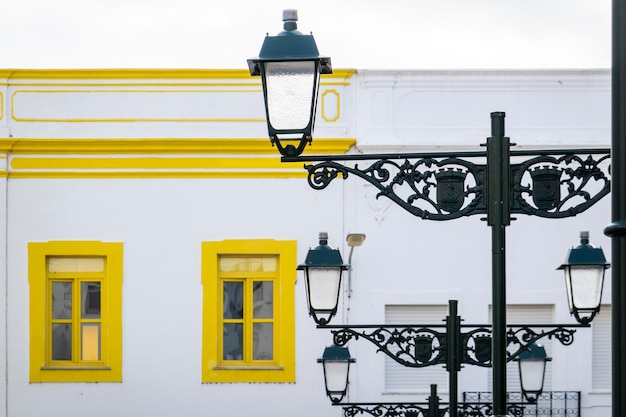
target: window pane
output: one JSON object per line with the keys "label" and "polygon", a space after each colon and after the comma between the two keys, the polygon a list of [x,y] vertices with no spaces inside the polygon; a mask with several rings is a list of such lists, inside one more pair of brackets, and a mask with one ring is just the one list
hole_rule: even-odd
{"label": "window pane", "polygon": [[276,272],[276,257],[222,257],[220,260],[220,272]]}
{"label": "window pane", "polygon": [[269,281],[255,281],[253,284],[254,319],[266,318],[273,318],[273,282]]}
{"label": "window pane", "polygon": [[243,324],[225,324],[223,330],[223,360],[243,360]]}
{"label": "window pane", "polygon": [[239,319],[243,318],[243,282],[223,282],[223,318],[228,319]]}
{"label": "window pane", "polygon": [[63,257],[50,257],[48,260],[48,272],[104,272],[105,258],[101,257],[81,257],[77,258]]}
{"label": "window pane", "polygon": [[72,352],[72,328],[71,324],[52,324],[52,360],[71,360]]}
{"label": "window pane", "polygon": [[90,361],[100,360],[100,323],[89,323],[82,325],[82,335],[81,356],[81,360]]}
{"label": "window pane", "polygon": [[52,282],[52,319],[71,319],[72,315],[72,283],[68,282]]}
{"label": "window pane", "polygon": [[255,360],[273,360],[273,323],[255,323],[253,327],[254,331],[253,358]]}
{"label": "window pane", "polygon": [[100,318],[101,312],[101,303],[100,296],[101,294],[99,282],[83,282],[81,285],[81,293],[82,307],[81,314],[83,319],[96,319]]}

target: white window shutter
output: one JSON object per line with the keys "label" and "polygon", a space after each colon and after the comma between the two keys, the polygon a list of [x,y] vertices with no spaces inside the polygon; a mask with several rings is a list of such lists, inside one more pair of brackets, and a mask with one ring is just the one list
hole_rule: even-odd
{"label": "white window shutter", "polygon": [[[448,392],[448,375],[442,364],[420,368],[405,367],[385,355],[385,392],[412,393],[430,393],[430,384],[437,384],[439,393]],[[448,313],[448,305],[385,305],[385,324],[405,324],[409,325],[420,324],[445,324],[444,320]],[[443,327],[438,331],[445,332]]]}
{"label": "white window shutter", "polygon": [[593,353],[592,358],[592,388],[595,390],[611,390],[611,384],[611,318],[612,314],[610,305],[602,305],[600,312],[595,317],[592,322],[592,331],[593,335],[592,348]]}

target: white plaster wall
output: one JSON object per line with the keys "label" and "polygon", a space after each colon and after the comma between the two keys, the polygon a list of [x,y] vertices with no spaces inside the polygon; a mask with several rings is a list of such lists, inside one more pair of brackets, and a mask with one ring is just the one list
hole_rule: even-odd
{"label": "white plaster wall", "polygon": [[[340,416],[340,408],[331,406],[323,391],[322,372],[316,360],[332,339],[328,331],[316,329],[306,312],[303,281],[300,275],[296,290],[297,380],[296,384],[201,384],[201,318],[200,241],[245,238],[297,239],[300,263],[309,247],[317,244],[318,231],[329,231],[331,245],[340,247],[347,261],[346,233],[356,227],[368,233],[364,245],[354,251],[353,297],[343,297],[343,313],[336,322],[382,323],[385,304],[446,304],[449,299],[459,299],[459,313],[467,323],[487,324],[491,293],[491,231],[478,216],[446,222],[420,220],[382,198],[375,200],[372,187],[351,175],[346,182],[338,179],[325,191],[309,190],[306,179],[8,179],[7,210],[0,201],[0,212],[8,224],[7,255],[7,346],[8,392],[5,412],[0,406],[0,417],[63,416],[164,416],[175,415]],[[490,134],[490,111],[506,111],[506,134],[521,147],[609,146],[609,71],[483,72],[479,71],[429,72],[360,71],[345,85],[325,86],[341,93],[341,119],[332,122],[318,116],[317,137],[358,138],[354,152],[477,148]],[[79,239],[124,242],[123,327],[123,382],[119,384],[28,384],[28,321],[27,242]],[[574,323],[568,314],[561,273],[554,269],[563,262],[567,249],[578,244],[579,230],[591,230],[591,241],[610,255],[610,242],[601,232],[610,221],[609,197],[576,218],[552,220],[519,216],[507,230],[508,302],[514,304],[554,304],[556,323]],[[266,137],[263,123],[159,122],[21,122],[9,118],[10,104],[5,95],[7,106],[0,128],[18,138],[129,138]],[[584,414],[593,417],[606,415],[609,395],[591,392],[591,330],[578,329],[573,346],[554,345],[553,390],[582,390]],[[384,360],[367,341],[350,342],[350,351],[357,359],[351,378],[350,401],[422,401],[427,395],[396,396],[384,393]],[[464,367],[459,376],[460,391],[489,390],[487,370]],[[252,119],[262,105],[259,93],[223,96],[230,107],[243,99]],[[173,115],[156,101],[131,109],[141,117]],[[41,102],[21,103],[35,117]],[[610,302],[610,279],[605,284],[604,302]],[[72,112],[86,111],[72,103]],[[100,114],[112,117],[106,105]],[[24,86],[11,86],[11,94]],[[332,119],[332,102],[326,109]],[[4,288],[0,274],[0,298]]]}
{"label": "white plaster wall", "polygon": [[[246,415],[270,416],[299,414],[311,416],[332,413],[323,391],[321,370],[315,360],[321,353],[325,343],[313,329],[307,315],[302,280],[297,282],[297,382],[293,384],[201,384],[201,316],[200,245],[202,241],[247,238],[298,239],[298,260],[305,257],[309,242],[314,245],[318,230],[326,230],[338,237],[341,228],[341,189],[318,195],[304,188],[301,180],[124,180],[11,180],[9,211],[10,226],[9,275],[9,332],[11,336],[8,353],[12,371],[9,375],[9,415],[17,417],[43,415],[76,416],[88,414],[97,416]],[[27,250],[27,242],[68,239],[124,242],[123,327],[123,382],[110,384],[59,383],[29,384]]]}
{"label": "white plaster wall", "polygon": [[[477,149],[490,135],[490,111],[506,111],[506,134],[518,148],[608,147],[610,140],[610,104],[608,72],[499,73],[495,72],[405,72],[363,71],[358,74],[358,139],[356,152],[392,152],[437,149]],[[345,222],[347,227],[357,224],[368,235],[364,245],[356,250],[353,260],[353,291],[349,303],[350,323],[383,323],[385,304],[446,304],[449,299],[459,299],[459,313],[466,324],[485,324],[490,321],[488,307],[491,302],[491,230],[481,216],[441,222],[418,219],[382,197],[376,201],[374,188],[355,177],[347,182]],[[608,195],[592,208],[574,218],[554,220],[518,215],[507,230],[507,300],[509,304],[554,304],[554,323],[575,323],[568,310],[562,273],[556,269],[564,260],[568,249],[579,244],[579,231],[590,230],[592,244],[602,247],[610,260],[610,241],[602,232],[610,222],[610,199]],[[583,414],[602,416],[609,412],[610,395],[594,392],[591,385],[592,329],[577,329],[574,345],[565,346],[553,341],[552,390],[582,391]],[[350,351],[357,359],[351,389],[351,401],[394,402],[427,398],[427,392],[411,396],[386,394],[384,387],[384,361],[370,343],[352,341]],[[490,391],[487,370],[466,365],[459,375],[459,391]],[[603,301],[610,304],[610,277],[607,273]]]}

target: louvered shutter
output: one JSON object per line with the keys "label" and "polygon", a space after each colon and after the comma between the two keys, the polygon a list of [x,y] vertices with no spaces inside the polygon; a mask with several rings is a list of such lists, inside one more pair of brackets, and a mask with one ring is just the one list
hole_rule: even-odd
{"label": "louvered shutter", "polygon": [[[440,393],[447,392],[448,382],[448,375],[442,364],[421,368],[406,367],[385,356],[385,391],[390,392],[409,392],[430,393],[430,384],[437,384]],[[444,320],[448,313],[448,305],[386,305],[385,310],[385,320],[387,324],[444,324]]]}
{"label": "louvered shutter", "polygon": [[593,353],[592,358],[592,388],[595,390],[611,390],[611,306],[609,305],[602,305],[600,313],[596,315],[592,322],[592,331],[593,335],[592,348]]}

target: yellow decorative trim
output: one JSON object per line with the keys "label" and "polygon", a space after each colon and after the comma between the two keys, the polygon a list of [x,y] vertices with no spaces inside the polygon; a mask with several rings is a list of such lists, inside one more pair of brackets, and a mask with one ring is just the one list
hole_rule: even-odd
{"label": "yellow decorative trim", "polygon": [[[341,107],[340,106],[341,101],[340,94],[336,90],[332,89],[326,89],[322,94],[321,100],[322,104],[322,108],[321,117],[327,122],[335,122],[340,118],[341,110],[340,112]],[[326,96],[332,93],[335,97],[336,103],[336,113],[333,117],[329,117],[326,113]]]}
{"label": "yellow decorative trim", "polygon": [[231,172],[224,171],[216,172],[161,172],[135,171],[114,172],[116,171],[98,172],[13,172],[0,171],[0,175],[10,179],[130,179],[135,179],[139,178],[146,179],[154,178],[167,179],[204,179],[208,178],[215,179],[219,178],[226,179],[256,179],[269,178],[274,179],[307,178],[306,170],[302,169],[299,171],[277,171],[273,172],[269,171],[263,172],[252,171],[248,172],[235,171]]}
{"label": "yellow decorative trim", "polygon": [[[252,240],[227,240],[215,242],[203,242],[201,247],[202,259],[203,322],[202,329],[202,382],[215,383],[251,382],[286,383],[295,382],[295,310],[296,252],[297,244],[295,240],[280,241],[267,239],[254,239]],[[220,282],[217,266],[219,256],[224,254],[242,256],[278,256],[278,276],[275,280],[276,293],[275,316],[276,322],[274,352],[276,364],[270,367],[266,365],[259,367],[250,366],[246,367],[238,366],[232,368],[221,366],[218,357],[220,350],[217,343],[222,339],[216,336],[221,329],[217,329],[219,313],[218,286]]]}
{"label": "yellow decorative trim", "polygon": [[[248,70],[240,69],[4,69],[0,69],[0,78],[10,80],[83,80],[87,79],[94,80],[116,80],[125,79],[142,80],[165,79],[252,79]],[[349,79],[357,71],[353,69],[334,69],[333,74],[323,75],[322,80],[335,79]]]}
{"label": "yellow decorative trim", "polygon": [[[279,158],[278,150],[271,145],[269,139],[265,138],[198,138],[191,139],[169,138],[150,138],[104,139],[88,138],[67,139],[57,138],[0,138],[0,152],[24,155],[59,154],[109,155],[118,154],[212,154],[229,154],[274,155]],[[305,154],[335,154],[347,152],[356,142],[356,138],[314,138],[312,145],[305,148]]]}
{"label": "yellow decorative trim", "polygon": [[[115,242],[81,241],[51,241],[49,242],[29,242],[28,247],[28,278],[30,286],[30,382],[122,382],[122,292],[123,270],[123,244]],[[46,260],[47,256],[105,256],[107,260],[106,281],[106,292],[103,296],[103,315],[106,315],[106,343],[102,348],[104,363],[90,367],[83,364],[65,367],[48,367],[46,363],[46,310],[49,306],[46,290],[48,282]]]}
{"label": "yellow decorative trim", "polygon": [[[146,139],[13,139],[0,139],[0,158],[8,159],[9,171],[1,171],[0,175],[11,179],[24,178],[220,178],[306,178],[307,174],[301,162],[283,163],[276,149],[272,147],[267,139],[194,139],[190,140]],[[316,139],[313,146],[307,148],[309,154],[333,154],[344,153],[355,143],[355,139]]]}

